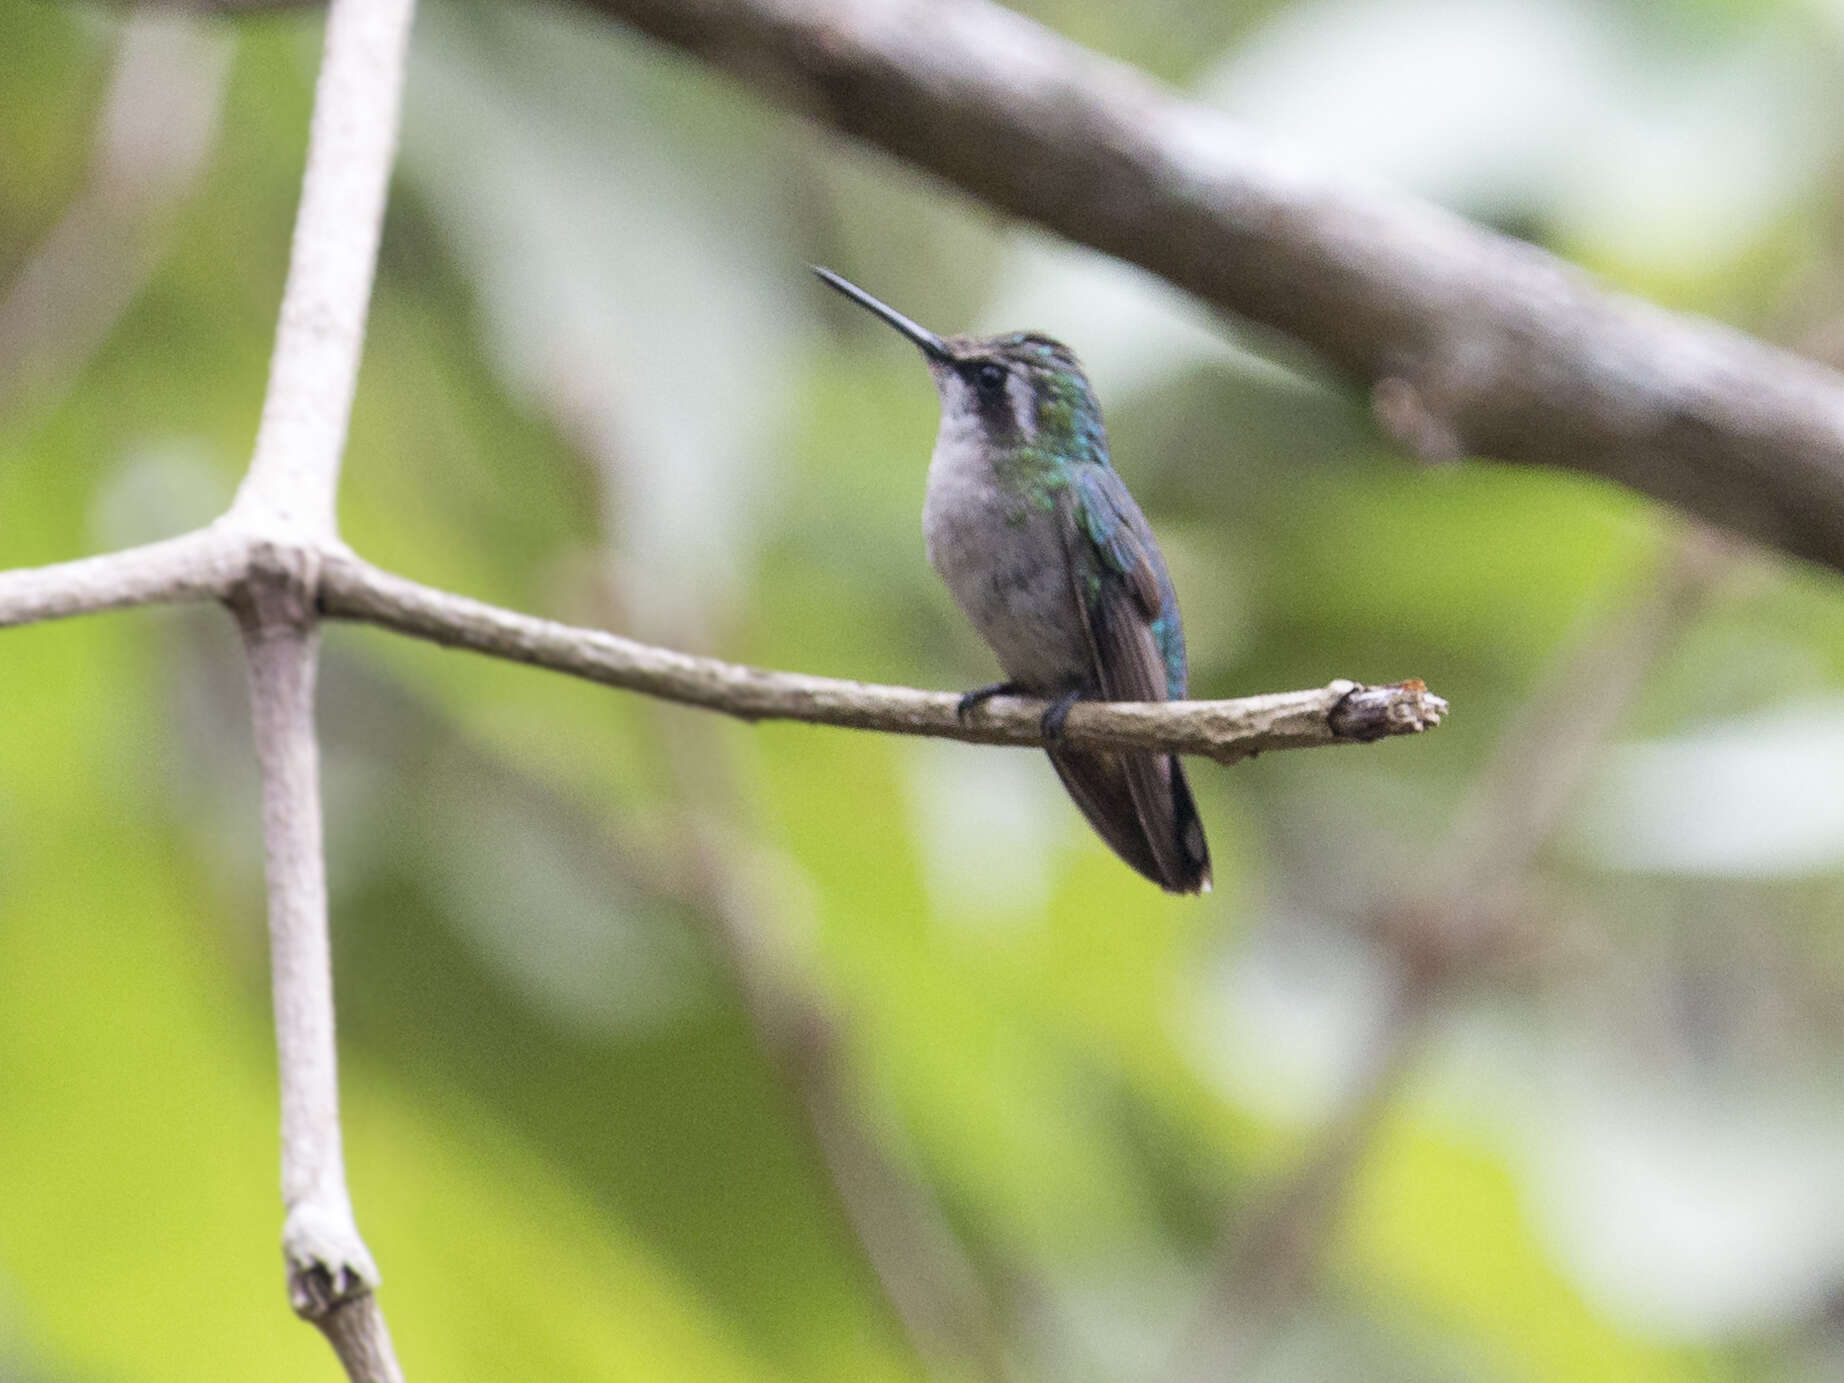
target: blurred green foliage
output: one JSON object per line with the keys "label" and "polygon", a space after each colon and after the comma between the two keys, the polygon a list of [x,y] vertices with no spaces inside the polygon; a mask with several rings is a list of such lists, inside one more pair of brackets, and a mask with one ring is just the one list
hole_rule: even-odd
{"label": "blurred green foliage", "polygon": [[[1196,771],[1219,887],[1202,903],[1158,897],[1090,837],[1037,756],[781,725],[753,729],[360,629],[328,630],[321,705],[349,1168],[407,1373],[419,1379],[915,1379],[926,1375],[842,1206],[796,1090],[743,1005],[713,899],[734,895],[838,1036],[838,1078],[879,1156],[927,1191],[985,1283],[1017,1378],[1156,1378],[1205,1298],[1222,1229],[1309,1155],[1380,1035],[1394,963],[1365,919],[1415,887],[1497,736],[1564,654],[1651,581],[1678,521],[1602,482],[1473,463],[1427,471],[1385,453],[1346,388],[1081,253],[1053,245],[607,25],[563,9],[430,3],[419,18],[408,111],[342,493],[343,532],[371,560],[479,598],[771,666],[953,688],[987,680],[991,665],[925,567],[917,526],[935,406],[913,357],[810,285],[803,265],[829,261],[941,330],[1036,325],[1068,337],[1096,368],[1118,461],[1161,532],[1187,611],[1200,696],[1421,675],[1457,708],[1434,737]],[[1353,1170],[1317,1286],[1251,1367],[1260,1379],[1823,1379],[1844,1368],[1839,1015],[1844,1012],[1844,823],[1838,817],[1844,602],[1836,575],[1747,554],[1670,644],[1623,729],[1715,792],[1645,799],[1626,745],[1599,764],[1528,891],[1546,963],[1457,994]],[[235,642],[214,610],[134,612],[5,633],[0,670],[0,1379],[327,1379],[334,1363],[283,1300],[256,789]],[[1823,351],[1844,296],[1839,256],[1835,6],[1315,0],[1237,7],[1032,0],[1027,12],[1301,143],[1546,241],[1634,288]],[[38,564],[183,531],[227,502],[255,432],[302,158],[319,22],[306,13],[195,24],[190,42],[229,48],[214,146],[198,181],[148,235],[150,273],[68,375],[44,368],[68,319],[50,316],[0,389],[0,566]],[[103,96],[129,44],[188,21],[0,0],[0,303],[84,198]],[[1711,850],[1663,865],[1594,802],[1638,800]],[[1530,78],[1496,87],[1480,53],[1522,59]],[[1790,707],[1811,728],[1787,752],[1767,731]],[[180,50],[164,49],[173,81],[216,80]],[[1805,832],[1797,862],[1747,842]]]}

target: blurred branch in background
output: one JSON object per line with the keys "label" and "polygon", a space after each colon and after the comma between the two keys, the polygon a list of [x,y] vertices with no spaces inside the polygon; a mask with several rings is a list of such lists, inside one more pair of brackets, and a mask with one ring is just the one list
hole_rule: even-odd
{"label": "blurred branch in background", "polygon": [[1370,389],[1375,418],[1400,443],[1422,457],[1488,456],[1604,475],[1791,553],[1844,569],[1844,378],[1820,365],[1704,320],[1672,314],[1600,288],[1586,275],[1541,250],[1410,199],[1314,177],[1234,122],[987,0],[586,0],[582,2],[694,53],[797,110],[937,175],[994,206],[1153,271],[1218,307],[1305,343]]}
{"label": "blurred branch in background", "polygon": [[727,70],[787,105],[941,177],[994,206],[1157,273],[1220,308],[1303,343],[1369,388],[1374,418],[1400,445],[1429,460],[1475,455],[1597,473],[1793,554],[1844,570],[1844,377],[1820,364],[1706,320],[1674,314],[1609,290],[1548,252],[1411,199],[1318,176],[1265,146],[1239,123],[986,0],[579,0]]}
{"label": "blurred branch in background", "polygon": [[758,1039],[787,1084],[805,1120],[811,1143],[857,1243],[915,1351],[934,1377],[982,1379],[997,1383],[1007,1377],[1001,1329],[976,1269],[927,1189],[886,1154],[868,1127],[846,1077],[843,1031],[820,991],[804,977],[764,890],[735,860],[740,843],[707,825],[695,825],[687,833],[686,892],[731,974]]}
{"label": "blurred branch in background", "polygon": [[391,708],[393,744],[417,745],[393,770],[408,774],[429,757],[454,762],[489,795],[542,822],[547,835],[584,844],[602,890],[610,897],[640,899],[642,906],[668,903],[693,926],[727,974],[769,1065],[784,1081],[791,1106],[841,1218],[921,1362],[937,1377],[995,1380],[1006,1378],[997,1330],[974,1268],[924,1187],[885,1154],[867,1127],[846,1075],[843,1022],[796,950],[787,901],[764,881],[789,864],[713,815],[741,809],[740,792],[731,802],[712,802],[703,776],[698,793],[679,789],[680,803],[661,829],[627,830],[517,760],[481,745],[417,690],[359,661],[339,668],[357,701]]}
{"label": "blurred branch in background", "polygon": [[1562,825],[1569,803],[1659,661],[1690,627],[1733,561],[1734,544],[1698,525],[1680,528],[1655,573],[1593,632],[1556,662],[1544,681],[1504,729],[1420,883],[1376,908],[1368,924],[1395,961],[1397,988],[1360,1073],[1301,1164],[1233,1222],[1219,1250],[1208,1296],[1182,1345],[1174,1376],[1183,1382],[1250,1375],[1268,1344],[1309,1295],[1353,1177],[1385,1113],[1421,1054],[1443,1008],[1467,984],[1487,977],[1525,975],[1558,945],[1553,926],[1530,912],[1524,889],[1534,862]]}
{"label": "blurred branch in background", "polygon": [[0,293],[0,414],[57,400],[140,292],[161,259],[173,215],[194,188],[216,144],[219,114],[231,50],[229,38],[177,16],[133,14],[124,22],[97,122],[88,182]]}
{"label": "blurred branch in background", "polygon": [[[798,1109],[808,1145],[861,1255],[918,1359],[932,1377],[1003,1381],[1007,1376],[1003,1330],[977,1269],[927,1188],[883,1150],[848,1076],[848,1031],[796,948],[787,903],[763,886],[759,837],[733,742],[675,716],[661,700],[645,705],[684,823],[670,838],[678,848],[661,873],[704,931],[706,944],[721,958],[758,1043]],[[696,646],[717,621],[716,613],[693,592],[675,606],[669,632],[660,613],[632,599],[632,567],[615,556],[630,550],[615,530],[633,465],[610,428],[594,425],[600,401],[573,387],[577,377],[561,370],[542,394],[547,412],[601,490],[602,547],[609,555],[594,586],[596,623],[667,634]]]}

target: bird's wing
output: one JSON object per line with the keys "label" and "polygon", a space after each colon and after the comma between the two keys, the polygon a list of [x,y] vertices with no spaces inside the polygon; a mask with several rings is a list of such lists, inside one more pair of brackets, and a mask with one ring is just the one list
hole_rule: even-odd
{"label": "bird's wing", "polygon": [[[1117,474],[1103,467],[1082,467],[1073,478],[1063,505],[1073,595],[1082,614],[1092,661],[1093,682],[1108,700],[1161,701],[1169,698],[1168,664],[1154,627],[1165,615],[1177,629],[1169,585],[1150,530]],[[1122,856],[1169,888],[1191,892],[1209,879],[1208,855],[1180,764],[1167,754],[1053,751],[1051,756],[1063,781],[1093,824]],[[1083,560],[1077,545],[1084,544],[1099,560]]]}
{"label": "bird's wing", "polygon": [[1158,618],[1165,599],[1157,547],[1141,513],[1121,479],[1111,468],[1085,465],[1076,471],[1070,488],[1080,529],[1107,569],[1122,580],[1135,605],[1148,622]]}
{"label": "bird's wing", "polygon": [[1084,466],[1077,470],[1069,489],[1067,543],[1086,545],[1100,561],[1081,561],[1074,552],[1069,564],[1095,661],[1096,681],[1109,700],[1155,701],[1168,699],[1166,666],[1153,626],[1165,611],[1167,582],[1163,580],[1157,547],[1137,507],[1118,475],[1109,468]]}

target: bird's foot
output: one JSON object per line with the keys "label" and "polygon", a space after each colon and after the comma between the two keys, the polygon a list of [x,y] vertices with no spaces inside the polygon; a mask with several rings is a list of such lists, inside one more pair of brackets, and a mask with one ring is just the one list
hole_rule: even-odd
{"label": "bird's foot", "polygon": [[1063,693],[1043,713],[1040,724],[1043,737],[1048,742],[1056,742],[1062,738],[1064,725],[1073,706],[1084,697],[1080,689]]}
{"label": "bird's foot", "polygon": [[983,686],[967,692],[960,697],[956,707],[956,719],[963,722],[969,713],[979,705],[997,696],[1018,694],[1023,690],[1018,683],[1011,681],[1003,681]]}

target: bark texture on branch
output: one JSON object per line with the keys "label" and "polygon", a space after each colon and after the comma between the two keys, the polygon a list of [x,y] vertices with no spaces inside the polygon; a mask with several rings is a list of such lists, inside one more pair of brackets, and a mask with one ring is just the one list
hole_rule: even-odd
{"label": "bark texture on branch", "polygon": [[133,549],[34,568],[18,568],[0,572],[0,628],[153,603],[169,603],[227,597],[248,571],[248,541],[214,526]]}
{"label": "bark texture on branch", "polygon": [[283,1236],[291,1302],[297,1312],[323,1326],[337,1308],[374,1287],[379,1275],[355,1223],[346,1184],[340,1127],[317,737],[314,724],[314,696],[319,638],[312,607],[312,574],[297,552],[271,549],[233,599],[247,653],[255,743],[261,774],[272,981],[282,1113],[282,1191],[287,1213]]}
{"label": "bark texture on branch", "polygon": [[[279,544],[220,525],[165,542],[49,567],[0,572],[0,628],[125,606],[216,599],[236,600],[275,563],[307,563],[312,572],[312,603],[320,615],[368,622],[409,635],[752,721],[775,719],[999,745],[1040,746],[1045,702],[998,696],[960,717],[957,694],[764,669],[693,655],[609,633],[530,616],[415,583],[366,563],[339,543]],[[1449,705],[1419,680],[1369,686],[1340,678],[1320,688],[1211,701],[1077,704],[1064,723],[1067,742],[1198,755],[1229,763],[1269,750],[1363,743],[1436,727]]]}
{"label": "bark texture on branch", "polygon": [[[781,719],[991,744],[1042,745],[1044,701],[997,696],[961,717],[956,694],[773,671],[668,650],[615,635],[521,615],[417,584],[351,557],[333,555],[323,567],[320,601],[326,615],[363,620],[435,642],[498,656],[750,720]],[[1324,688],[1221,701],[1077,704],[1065,721],[1064,738],[1071,742],[1202,755],[1229,763],[1266,750],[1362,742],[1439,725],[1448,704],[1418,681],[1377,688],[1340,680]]]}
{"label": "bark texture on branch", "polygon": [[374,0],[339,4],[329,10],[325,52],[316,88],[306,167],[258,437],[253,457],[228,517],[239,527],[289,537],[335,538],[338,478],[363,345],[389,176],[397,145],[403,75],[413,0]]}
{"label": "bark texture on branch", "polygon": [[986,0],[580,0],[733,73],[791,107],[938,175],[994,206],[1153,271],[1218,307],[1302,341],[1369,388],[1378,422],[1407,448],[1431,458],[1469,454],[1578,469],[1608,477],[1788,552],[1844,569],[1844,376],[1707,320],[1675,315],[1606,289],[1556,257],[1426,204],[1312,175],[1273,154],[1245,127]]}

